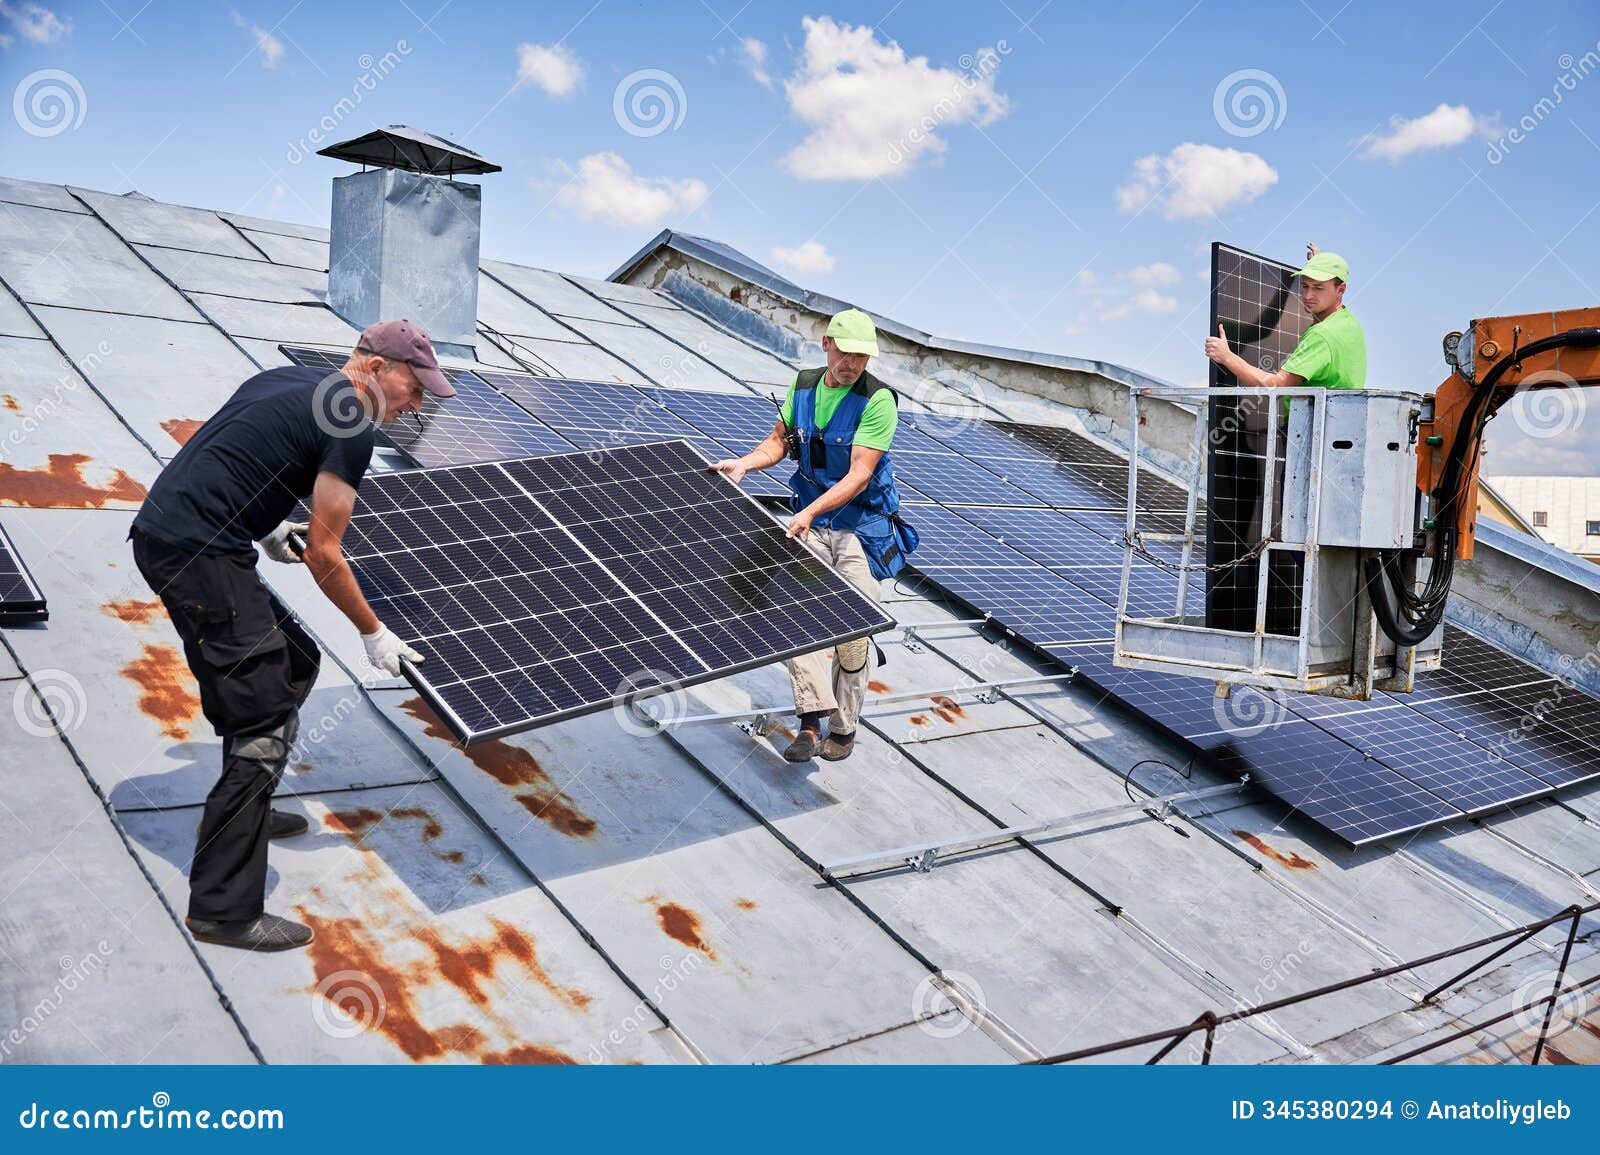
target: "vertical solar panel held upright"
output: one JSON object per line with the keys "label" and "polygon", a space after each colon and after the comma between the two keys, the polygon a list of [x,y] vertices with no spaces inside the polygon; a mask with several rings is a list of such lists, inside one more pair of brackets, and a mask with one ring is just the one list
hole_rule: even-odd
{"label": "vertical solar panel held upright", "polygon": [[2,526],[0,526],[0,625],[13,625],[48,620],[46,599],[24,564],[19,553]]}
{"label": "vertical solar panel held upright", "polygon": [[406,674],[466,743],[507,734],[597,710],[662,685],[689,685],[887,629],[893,621],[814,555],[789,539],[752,500],[706,468],[705,458],[682,441],[479,465],[412,471],[367,478],[345,539],[345,552],[377,616],[425,657]]}
{"label": "vertical solar panel held upright", "polygon": [[[1267,453],[1266,440],[1267,406],[1253,399],[1219,399],[1210,406],[1208,481],[1207,565],[1219,567],[1249,554],[1271,526],[1262,507]],[[1281,368],[1311,322],[1300,303],[1294,282],[1296,268],[1219,243],[1212,245],[1211,313],[1207,335],[1217,334],[1219,324],[1235,352],[1248,363],[1273,372]],[[1208,572],[1207,623],[1211,628],[1238,630],[1254,629],[1258,570],[1254,563]],[[1268,630],[1292,633],[1298,631],[1299,560],[1290,554],[1275,555],[1270,573]],[[1235,376],[1211,362],[1212,387],[1236,387]],[[1275,462],[1281,458],[1281,446],[1272,455]]]}

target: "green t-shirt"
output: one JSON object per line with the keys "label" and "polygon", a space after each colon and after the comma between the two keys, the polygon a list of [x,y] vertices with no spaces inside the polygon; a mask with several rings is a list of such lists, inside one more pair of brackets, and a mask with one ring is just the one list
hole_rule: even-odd
{"label": "green t-shirt", "polygon": [[1284,371],[1303,378],[1305,387],[1360,389],[1364,387],[1367,373],[1366,347],[1362,326],[1348,309],[1342,307],[1322,321],[1314,323],[1304,334],[1282,367]]}
{"label": "green t-shirt", "polygon": [[[888,451],[897,427],[898,415],[894,397],[888,388],[883,388],[870,398],[861,417],[852,444],[876,450]],[[851,389],[830,386],[826,374],[816,387],[815,414],[818,430],[826,428],[838,406]],[[795,425],[793,408],[798,378],[798,373],[790,386],[781,410],[782,421],[789,426]]]}

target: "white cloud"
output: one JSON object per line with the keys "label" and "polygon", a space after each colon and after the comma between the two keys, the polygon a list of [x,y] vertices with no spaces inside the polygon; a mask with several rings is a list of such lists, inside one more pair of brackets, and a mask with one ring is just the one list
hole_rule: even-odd
{"label": "white cloud", "polygon": [[1397,116],[1391,118],[1389,133],[1374,133],[1369,139],[1364,156],[1395,161],[1415,153],[1450,147],[1463,143],[1476,134],[1487,133],[1489,122],[1474,115],[1466,105],[1452,106],[1441,102],[1433,111],[1412,120]]}
{"label": "white cloud", "polygon": [[810,129],[807,136],[783,161],[798,178],[813,180],[865,180],[908,172],[921,160],[940,157],[948,147],[938,132],[963,123],[985,126],[1007,113],[1009,101],[994,89],[1000,55],[988,48],[975,54],[967,71],[932,67],[926,57],[908,58],[896,41],[878,41],[873,27],[839,24],[827,16],[803,19],[806,37],[801,63],[784,85],[791,113]]}
{"label": "white cloud", "polygon": [[1177,299],[1160,293],[1156,290],[1147,288],[1139,291],[1128,298],[1122,304],[1109,308],[1103,307],[1101,302],[1096,302],[1100,320],[1114,320],[1137,313],[1168,314],[1175,312],[1179,306]]}
{"label": "white cloud", "polygon": [[[0,0],[0,15],[7,19],[24,41],[37,44],[48,44],[58,42],[72,31],[71,20],[62,20],[51,10],[38,3],[27,3],[12,5]],[[0,47],[9,47],[15,39],[8,34],[0,37]]]}
{"label": "white cloud", "polygon": [[667,214],[692,212],[703,204],[709,194],[706,184],[698,179],[677,180],[636,176],[627,162],[614,152],[601,152],[581,158],[575,169],[565,165],[559,167],[569,182],[556,194],[556,202],[585,220],[600,220],[613,225],[643,227],[655,225]]}
{"label": "white cloud", "polygon": [[1138,212],[1150,205],[1159,205],[1167,219],[1204,219],[1252,202],[1276,182],[1279,174],[1263,159],[1254,153],[1185,141],[1165,156],[1153,154],[1139,159],[1128,182],[1117,190],[1118,207],[1125,212]]}
{"label": "white cloud", "polygon": [[809,240],[792,249],[775,247],[770,250],[771,257],[778,263],[801,273],[817,274],[832,272],[835,266],[835,259],[819,241]]}
{"label": "white cloud", "polygon": [[1147,265],[1137,266],[1129,270],[1125,275],[1130,282],[1139,286],[1149,286],[1173,284],[1179,281],[1180,275],[1175,267],[1164,262],[1155,262]]}
{"label": "white cloud", "polygon": [[753,37],[744,37],[741,42],[741,51],[746,65],[754,79],[768,89],[773,89],[774,83],[766,68],[769,47],[762,41]]}
{"label": "white cloud", "polygon": [[585,75],[584,66],[572,50],[565,45],[559,43],[554,45],[522,44],[518,46],[518,60],[517,87],[535,86],[552,96],[561,97],[569,96],[577,90]]}
{"label": "white cloud", "polygon": [[270,70],[276,68],[285,51],[283,43],[269,31],[251,23],[236,10],[232,15],[236,26],[249,30],[255,41],[260,55],[262,67]]}

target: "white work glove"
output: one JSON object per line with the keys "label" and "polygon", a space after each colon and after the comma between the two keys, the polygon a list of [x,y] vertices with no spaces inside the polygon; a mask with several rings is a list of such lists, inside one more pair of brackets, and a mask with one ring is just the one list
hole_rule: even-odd
{"label": "white work glove", "polygon": [[374,633],[361,635],[369,664],[393,677],[402,676],[401,658],[415,665],[424,661],[423,656],[400,640],[398,636],[380,623],[379,627]]}
{"label": "white work glove", "polygon": [[301,563],[302,559],[291,546],[289,539],[290,533],[298,533],[303,537],[309,534],[309,523],[298,523],[286,521],[261,540],[261,544],[268,557],[277,562],[289,564]]}

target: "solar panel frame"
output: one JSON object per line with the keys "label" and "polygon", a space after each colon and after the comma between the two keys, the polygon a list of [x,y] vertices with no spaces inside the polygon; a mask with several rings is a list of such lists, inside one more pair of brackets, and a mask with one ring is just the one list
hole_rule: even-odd
{"label": "solar panel frame", "polygon": [[[894,620],[812,553],[789,541],[755,500],[704,468],[705,457],[681,439],[596,453],[591,451],[409,471],[368,479],[346,537],[348,559],[380,618],[429,659],[419,666],[403,663],[405,676],[466,744],[487,740],[610,707],[649,686],[612,681],[613,692],[557,701],[557,686],[537,687],[527,670],[545,666],[576,678],[582,657],[605,664],[609,672],[588,677],[589,686],[602,685],[624,668],[615,659],[627,657],[628,675],[659,668],[669,686],[686,687],[888,629]],[[595,505],[596,518],[564,522],[551,513],[552,504],[572,508],[597,501],[606,485],[637,489],[655,506],[667,499],[667,484],[642,488],[626,480],[626,471],[653,463],[662,471],[647,476],[659,482],[676,476],[696,499],[675,507],[696,512],[747,510],[746,533],[722,536],[747,542],[763,557],[777,550],[774,566],[750,569],[750,589],[781,579],[827,587],[788,604],[814,614],[819,605],[856,614],[849,628],[807,632],[794,645],[750,647],[735,661],[714,664],[682,640],[643,599],[679,592],[634,590],[618,572],[620,554],[607,562],[580,535],[605,522],[618,532],[646,517],[660,521],[667,508],[638,507],[623,514]],[[539,663],[517,663],[509,647],[519,638],[529,654],[541,654],[523,630],[549,633],[541,619],[554,614],[567,623],[560,645],[572,637],[601,642]],[[548,573],[560,567],[561,581],[518,596],[498,602],[491,585]],[[614,629],[642,619],[609,617],[600,607],[632,604],[662,629],[657,634],[640,630],[631,643]],[[529,480],[536,476],[592,477],[609,471],[611,480],[540,488]],[[713,624],[730,638],[745,619],[735,616],[720,623],[694,623],[698,636],[711,637]],[[697,558],[690,558],[702,585],[731,580]],[[538,692],[549,709],[523,706],[513,717],[516,692]],[[473,517],[450,519],[471,502]],[[642,649],[649,662],[641,667],[632,644]],[[483,717],[463,713],[475,701]],[[572,601],[575,586],[592,594]],[[463,676],[439,679],[440,669]],[[484,524],[500,533],[480,534]]]}
{"label": "solar panel frame", "polygon": [[0,625],[17,625],[48,620],[48,607],[47,600],[3,525],[0,525]]}

